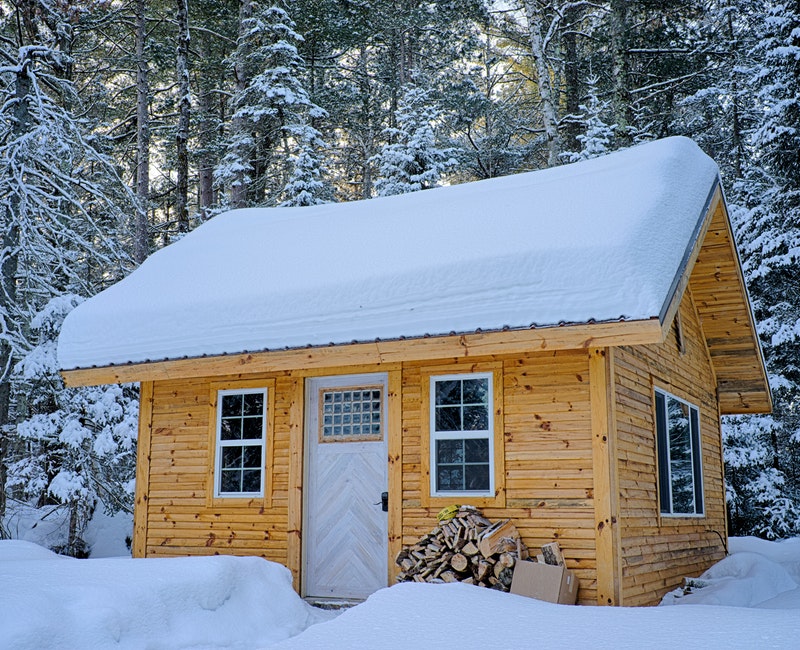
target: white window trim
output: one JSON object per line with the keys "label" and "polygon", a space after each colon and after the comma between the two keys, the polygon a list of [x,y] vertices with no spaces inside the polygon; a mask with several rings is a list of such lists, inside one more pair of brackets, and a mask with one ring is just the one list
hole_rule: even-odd
{"label": "white window trim", "polygon": [[[268,400],[268,388],[245,388],[221,389],[217,391],[215,463],[214,478],[214,498],[256,498],[263,497],[265,493],[267,436]],[[222,398],[226,395],[244,395],[247,394],[263,394],[262,434],[260,439],[238,440],[231,440],[225,441],[221,439],[222,407]],[[260,482],[261,490],[256,492],[221,492],[222,470],[221,466],[222,460],[222,449],[226,447],[243,447],[245,446],[259,446],[261,450]]]}
{"label": "white window trim", "polygon": [[[430,488],[430,496],[435,497],[495,497],[495,448],[494,425],[494,372],[479,372],[477,373],[458,373],[442,375],[431,375],[429,379],[429,430],[430,442],[429,446]],[[436,432],[436,395],[435,386],[438,381],[473,379],[474,378],[488,378],[488,430],[481,431]],[[489,455],[489,488],[485,491],[437,491],[436,486],[437,467],[436,456],[436,441],[447,440],[488,439]]]}
{"label": "white window trim", "polygon": [[[659,496],[658,507],[660,516],[664,518],[705,518],[705,488],[704,490],[702,451],[700,423],[700,410],[698,406],[667,391],[659,388],[654,388],[654,392],[664,396],[666,409],[666,399],[671,398],[688,406],[690,413],[690,441],[693,471],[693,504],[695,513],[665,512],[661,508],[661,489],[660,480],[657,492]],[[668,429],[666,433],[667,442],[665,450],[666,456],[666,466],[669,472],[666,479],[669,490],[669,504],[671,511],[674,506],[672,491],[671,458],[671,447],[669,443]],[[695,436],[691,433],[692,409],[697,413],[697,427],[696,436],[699,448],[695,451]],[[660,446],[658,442],[658,416],[656,412],[656,450],[657,456],[656,461],[660,471],[660,465],[658,457]],[[696,500],[698,480],[701,494],[700,512],[697,512],[698,508]],[[697,456],[699,467],[699,475],[694,475],[694,466],[695,452]],[[665,420],[668,428],[668,413],[665,413]],[[657,403],[654,399],[654,410],[658,408]]]}

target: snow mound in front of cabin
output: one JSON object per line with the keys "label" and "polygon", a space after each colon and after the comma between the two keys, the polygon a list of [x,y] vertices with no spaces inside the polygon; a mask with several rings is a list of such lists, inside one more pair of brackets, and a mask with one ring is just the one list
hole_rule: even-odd
{"label": "snow mound in front of cabin", "polygon": [[464,650],[591,647],[595,650],[672,650],[676,648],[724,648],[728,650],[762,648],[797,648],[800,620],[794,613],[733,607],[588,607],[553,604],[525,597],[458,583],[446,584],[402,583],[374,593],[365,603],[345,612],[332,621],[311,627],[298,636],[278,643],[269,650],[318,650],[368,648],[372,650],[399,650],[409,648],[457,648]]}
{"label": "snow mound in front of cabin", "polygon": [[58,556],[34,544],[21,541],[0,541],[0,648],[40,650],[62,648],[250,648],[268,645],[297,634],[313,623],[326,619],[329,615],[306,604],[293,592],[290,572],[284,566],[261,559],[224,556],[158,559],[113,559],[77,560]]}
{"label": "snow mound in front of cabin", "polygon": [[698,604],[743,607],[756,607],[766,609],[793,609],[800,606],[800,539],[791,539],[778,542],[772,542],[752,537],[730,538],[730,555],[711,567],[698,578],[688,578],[686,586],[675,590],[665,595],[661,604]]}

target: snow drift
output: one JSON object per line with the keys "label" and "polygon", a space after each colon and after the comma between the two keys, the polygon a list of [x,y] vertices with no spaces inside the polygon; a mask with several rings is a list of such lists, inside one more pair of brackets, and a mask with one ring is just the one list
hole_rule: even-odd
{"label": "snow drift", "polygon": [[327,614],[306,604],[293,592],[290,572],[285,567],[262,559],[225,556],[144,560],[114,559],[80,560],[58,556],[36,545],[21,541],[0,541],[0,647],[18,650],[38,650],[68,648],[252,648],[266,645],[297,634],[311,624],[324,619]]}

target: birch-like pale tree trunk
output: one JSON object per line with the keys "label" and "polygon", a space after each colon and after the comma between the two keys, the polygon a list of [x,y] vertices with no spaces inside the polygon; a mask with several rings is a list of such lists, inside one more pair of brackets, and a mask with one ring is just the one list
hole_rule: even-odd
{"label": "birch-like pale tree trunk", "polygon": [[191,104],[189,70],[189,50],[190,40],[188,10],[188,0],[176,0],[177,20],[176,74],[178,83],[178,109],[179,115],[176,136],[176,170],[177,174],[175,207],[178,233],[188,232],[189,228],[188,201],[188,145]]}
{"label": "birch-like pale tree trunk", "polygon": [[562,140],[558,130],[557,98],[554,93],[551,82],[551,70],[547,59],[545,37],[546,30],[544,17],[540,8],[536,6],[534,0],[524,0],[523,4],[528,24],[528,29],[532,55],[536,71],[539,95],[541,100],[541,113],[547,146],[549,167],[557,166],[560,162],[560,155],[563,150]]}

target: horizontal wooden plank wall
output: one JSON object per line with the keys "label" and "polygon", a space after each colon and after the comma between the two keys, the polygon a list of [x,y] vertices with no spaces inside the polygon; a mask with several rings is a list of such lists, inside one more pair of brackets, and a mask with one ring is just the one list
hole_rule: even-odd
{"label": "horizontal wooden plank wall", "polygon": [[213,453],[209,448],[209,379],[154,382],[148,504],[146,556],[206,555],[215,554],[256,555],[287,564],[288,488],[290,421],[294,385],[290,376],[277,376],[273,415],[269,423],[271,429],[271,493],[266,500],[231,500],[223,505],[210,499],[209,469]]}
{"label": "horizontal wooden plank wall", "polygon": [[[620,489],[623,601],[624,605],[647,605],[656,603],[666,592],[681,584],[683,576],[696,576],[725,555],[719,535],[726,536],[726,527],[719,413],[715,390],[715,380],[691,292],[687,291],[680,308],[680,324],[685,352],[680,352],[676,324],[663,344],[618,348],[615,353],[618,472]],[[653,383],[699,407],[706,516],[699,518],[660,517],[658,502],[656,449],[653,398]]]}
{"label": "horizontal wooden plank wall", "polygon": [[[597,595],[592,460],[591,420],[589,398],[589,353],[585,350],[526,354],[513,357],[487,357],[471,361],[501,361],[503,369],[503,390],[506,508],[483,508],[485,515],[492,519],[512,518],[526,543],[533,549],[554,540],[560,543],[569,567],[575,570],[581,582],[580,603],[595,604]],[[421,413],[428,406],[421,403],[421,370],[426,364],[404,363],[402,381],[403,406],[402,486],[403,519],[402,544],[411,544],[435,526],[439,508],[421,507],[421,489],[428,489],[422,474],[421,443]],[[463,370],[469,373],[471,363],[465,360]],[[468,503],[468,499],[459,498],[453,501]]]}

